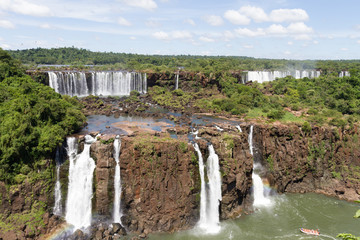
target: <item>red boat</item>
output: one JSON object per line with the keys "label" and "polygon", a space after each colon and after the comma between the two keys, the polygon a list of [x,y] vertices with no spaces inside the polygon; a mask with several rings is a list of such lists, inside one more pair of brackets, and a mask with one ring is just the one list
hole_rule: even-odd
{"label": "red boat", "polygon": [[318,229],[316,230],[310,229],[300,228],[300,231],[306,234],[319,236],[320,234],[319,230]]}

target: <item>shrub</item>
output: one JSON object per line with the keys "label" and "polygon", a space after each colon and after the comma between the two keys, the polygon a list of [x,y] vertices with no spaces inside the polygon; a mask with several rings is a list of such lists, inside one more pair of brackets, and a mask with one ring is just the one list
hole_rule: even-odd
{"label": "shrub", "polygon": [[271,110],[267,115],[268,118],[276,120],[282,119],[285,114],[285,111],[281,109],[274,109],[276,110]]}

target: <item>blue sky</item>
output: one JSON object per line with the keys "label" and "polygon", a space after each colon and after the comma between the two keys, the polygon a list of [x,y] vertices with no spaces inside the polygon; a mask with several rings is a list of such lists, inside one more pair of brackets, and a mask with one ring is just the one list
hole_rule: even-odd
{"label": "blue sky", "polygon": [[72,46],[97,51],[106,51],[145,54],[173,54],[243,56],[262,58],[310,59],[360,59],[360,0],[253,0],[249,1],[235,0],[220,1],[208,0],[68,0],[0,0],[0,46],[4,49],[14,49],[68,47]]}

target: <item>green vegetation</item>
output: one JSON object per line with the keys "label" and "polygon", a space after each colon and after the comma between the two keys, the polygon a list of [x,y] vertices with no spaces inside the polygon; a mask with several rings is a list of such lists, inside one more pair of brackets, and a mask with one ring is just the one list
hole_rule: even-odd
{"label": "green vegetation", "polygon": [[155,86],[153,88],[149,90],[149,94],[151,97],[153,101],[162,106],[165,106],[171,108],[181,109],[181,110],[185,109],[193,98],[193,94],[191,93],[185,92],[179,89],[177,90],[171,91],[163,87]]}
{"label": "green vegetation", "polygon": [[0,83],[0,181],[4,181],[8,183],[22,182],[29,169],[34,169],[36,164],[43,159],[50,157],[58,145],[60,145],[65,137],[81,127],[85,121],[85,117],[81,112],[81,107],[78,102],[77,99],[55,93],[53,89],[42,84],[34,82],[30,77],[25,75],[17,66],[17,61],[11,60],[6,53],[0,49],[0,56],[6,56],[0,59],[0,64],[1,68],[6,70],[1,72],[1,76],[5,76]]}
{"label": "green vegetation", "polygon": [[177,56],[165,55],[146,55],[108,52],[93,52],[88,50],[71,47],[69,48],[61,48],[45,49],[41,48],[24,50],[9,51],[14,58],[21,60],[24,64],[53,64],[68,65],[72,68],[78,68],[85,69],[90,67],[84,65],[93,65],[94,70],[114,70],[118,69],[131,70],[150,70],[156,72],[177,71],[179,67],[183,67],[190,72],[201,72],[205,74],[216,74],[229,71],[252,70],[266,69],[271,70],[306,69],[322,69],[324,74],[338,73],[337,71],[359,68],[360,64],[359,60],[322,61],[316,60],[305,60],[301,61],[297,60],[273,59],[257,59],[249,57],[221,56],[215,56],[211,57],[205,56],[199,56],[181,55]]}

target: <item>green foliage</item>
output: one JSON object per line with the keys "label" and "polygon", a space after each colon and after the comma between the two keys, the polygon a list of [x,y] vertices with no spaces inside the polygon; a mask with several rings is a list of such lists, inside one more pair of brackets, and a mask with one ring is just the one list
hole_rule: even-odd
{"label": "green foliage", "polygon": [[354,218],[360,218],[360,209],[359,209],[354,216]]}
{"label": "green foliage", "polygon": [[188,148],[187,143],[183,142],[180,142],[179,145],[180,148],[183,153],[187,152]]}
{"label": "green foliage", "polygon": [[155,86],[150,89],[149,90],[149,94],[156,103],[162,106],[184,110],[186,106],[188,106],[190,102],[193,98],[193,94],[191,93],[181,91],[183,90],[178,90],[170,91],[167,89],[163,87],[157,86]]}
{"label": "green foliage", "polygon": [[19,182],[23,180],[22,174],[29,173],[29,168],[32,168],[35,162],[50,156],[59,144],[63,142],[64,137],[70,134],[81,127],[85,121],[85,117],[80,110],[80,106],[77,100],[69,97],[63,97],[48,86],[35,82],[28,76],[18,74],[16,70],[11,73],[15,76],[7,77],[0,82],[0,130],[1,134],[0,139],[0,181],[5,181],[10,183],[14,181]]}
{"label": "green foliage", "polygon": [[305,121],[302,126],[301,128],[303,132],[307,135],[311,133],[312,128],[309,122]]}
{"label": "green foliage", "polygon": [[360,240],[360,237],[357,237],[351,234],[346,233],[342,233],[337,235],[338,238],[342,238],[342,240]]}
{"label": "green foliage", "polygon": [[271,119],[278,120],[283,118],[285,114],[285,111],[282,109],[273,109],[275,110],[271,110],[267,115],[267,117]]}

